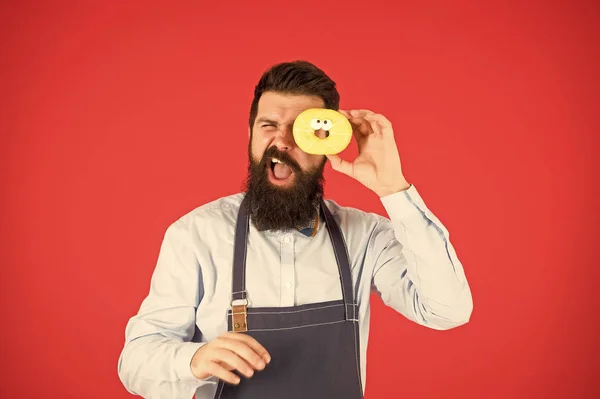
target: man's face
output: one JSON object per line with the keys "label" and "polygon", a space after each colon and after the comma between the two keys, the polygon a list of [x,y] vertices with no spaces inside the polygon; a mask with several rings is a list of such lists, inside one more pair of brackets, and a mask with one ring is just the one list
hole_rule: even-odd
{"label": "man's face", "polygon": [[254,162],[259,163],[267,151],[281,153],[292,165],[268,165],[268,179],[273,185],[284,188],[294,185],[297,176],[294,166],[302,171],[307,172],[317,169],[326,161],[324,156],[305,153],[295,143],[292,131],[294,121],[299,114],[308,108],[324,108],[324,101],[319,97],[315,97],[299,95],[289,95],[271,92],[264,92],[258,103],[258,111],[251,133],[251,155]]}
{"label": "man's face", "polygon": [[313,219],[323,193],[323,173],[326,157],[306,153],[296,146],[292,131],[294,120],[300,113],[309,108],[323,108],[324,104],[322,98],[266,92],[260,97],[255,123],[249,132],[251,139],[248,148],[250,160],[248,178],[247,195],[251,217],[258,230],[288,230],[307,226]]}

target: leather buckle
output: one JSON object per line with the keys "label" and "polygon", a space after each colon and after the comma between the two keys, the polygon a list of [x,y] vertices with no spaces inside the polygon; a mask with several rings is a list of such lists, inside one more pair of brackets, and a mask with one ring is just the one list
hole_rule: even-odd
{"label": "leather buckle", "polygon": [[248,331],[247,320],[247,305],[246,304],[242,305],[232,305],[232,313],[231,315],[232,319],[232,324],[233,332],[244,332]]}

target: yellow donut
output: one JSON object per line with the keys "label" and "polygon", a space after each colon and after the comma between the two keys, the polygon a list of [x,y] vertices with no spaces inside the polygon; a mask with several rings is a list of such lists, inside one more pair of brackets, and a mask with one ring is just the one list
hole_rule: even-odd
{"label": "yellow donut", "polygon": [[[324,155],[331,155],[336,154],[344,150],[350,143],[352,136],[352,127],[350,123],[343,114],[332,109],[316,108],[312,108],[304,111],[298,115],[294,122],[293,129],[293,135],[296,143],[300,149],[309,154]],[[316,132],[322,129],[327,137],[323,138],[317,136]]]}

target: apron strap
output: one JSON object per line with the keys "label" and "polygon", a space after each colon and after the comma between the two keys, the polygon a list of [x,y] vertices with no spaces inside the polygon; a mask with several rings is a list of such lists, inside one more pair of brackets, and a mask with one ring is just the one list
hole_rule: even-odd
{"label": "apron strap", "polygon": [[[346,311],[346,320],[356,320],[356,307],[354,301],[352,277],[348,253],[343,235],[338,225],[333,216],[327,207],[324,200],[322,198],[320,202],[320,207],[325,219],[327,229],[332,243],[340,277],[343,299]],[[250,222],[247,207],[246,195],[240,206],[237,219],[234,246],[232,290],[232,307],[234,301],[244,301],[246,307],[248,303],[245,283],[247,240]]]}
{"label": "apron strap", "polygon": [[[354,310],[353,286],[350,263],[346,245],[342,232],[330,211],[326,205],[323,199],[321,199],[321,208],[324,215],[327,229],[334,248],[334,253],[335,255],[340,277],[342,290],[342,294],[346,311],[346,320],[352,320],[357,319]],[[348,308],[352,308],[352,311],[349,315]]]}
{"label": "apron strap", "polygon": [[249,220],[246,197],[245,195],[240,206],[237,219],[234,244],[233,273],[232,302],[238,300],[243,300],[247,303],[247,293],[245,287],[245,281],[247,239],[249,227]]}

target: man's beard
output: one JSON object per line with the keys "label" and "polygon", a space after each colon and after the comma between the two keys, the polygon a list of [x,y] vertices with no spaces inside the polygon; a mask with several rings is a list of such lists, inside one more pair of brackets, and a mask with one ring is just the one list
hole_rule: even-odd
{"label": "man's beard", "polygon": [[[302,170],[298,163],[285,152],[281,152],[274,146],[266,150],[260,162],[256,162],[252,156],[250,144],[248,148],[249,163],[246,184],[246,201],[251,221],[259,231],[270,230],[277,230],[284,231],[308,227],[315,217],[323,194],[324,179],[323,174],[326,158],[315,168],[309,171]],[[290,186],[279,187],[271,183],[268,176],[267,165],[271,163],[271,158],[276,158],[288,165],[293,171],[293,180]]]}

